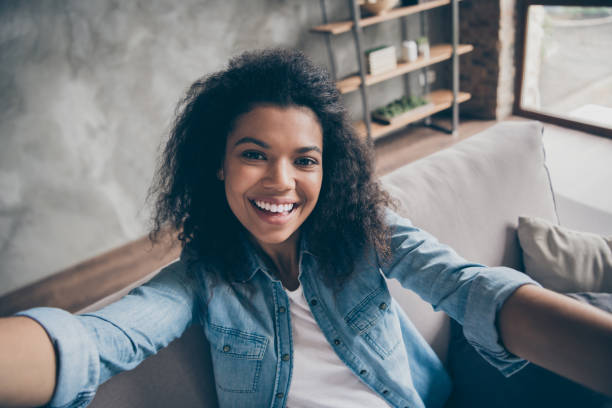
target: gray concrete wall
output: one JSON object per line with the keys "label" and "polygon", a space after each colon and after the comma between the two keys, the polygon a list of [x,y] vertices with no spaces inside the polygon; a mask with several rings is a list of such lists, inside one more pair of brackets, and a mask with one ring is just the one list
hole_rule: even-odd
{"label": "gray concrete wall", "polygon": [[[144,201],[153,172],[159,144],[169,128],[175,104],[189,85],[200,76],[223,67],[229,57],[248,49],[282,45],[301,48],[319,64],[328,64],[324,38],[308,32],[310,27],[322,23],[319,2],[314,0],[246,0],[242,1],[164,0],[132,1],[93,0],[3,0],[0,4],[0,196],[0,296],[66,267],[146,234],[150,212]],[[341,76],[357,68],[352,37],[349,33],[332,39]],[[393,22],[366,29],[367,46],[400,43],[399,22]],[[402,88],[396,80],[373,87],[373,105],[379,105],[399,96]],[[350,17],[344,0],[327,0],[329,18],[336,20]],[[345,99],[355,117],[360,115],[360,100],[356,92]],[[410,35],[418,36],[418,19],[409,18]]]}

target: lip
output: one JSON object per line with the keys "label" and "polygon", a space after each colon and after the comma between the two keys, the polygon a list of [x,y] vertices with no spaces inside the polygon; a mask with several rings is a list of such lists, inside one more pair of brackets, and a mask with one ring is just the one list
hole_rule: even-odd
{"label": "lip", "polygon": [[296,212],[296,209],[301,205],[297,202],[292,200],[278,200],[264,199],[258,198],[257,201],[263,201],[274,204],[294,204],[294,205],[291,211],[287,213],[286,212],[280,213],[273,213],[265,211],[256,206],[254,203],[255,199],[250,199],[248,200],[252,208],[259,218],[263,221],[270,224],[277,225],[281,225],[285,224],[291,220]]}
{"label": "lip", "polygon": [[251,197],[247,199],[252,202],[257,201],[262,201],[267,203],[279,205],[279,204],[283,205],[286,204],[293,204],[296,206],[300,205],[299,200],[293,199],[282,198],[260,197]]}

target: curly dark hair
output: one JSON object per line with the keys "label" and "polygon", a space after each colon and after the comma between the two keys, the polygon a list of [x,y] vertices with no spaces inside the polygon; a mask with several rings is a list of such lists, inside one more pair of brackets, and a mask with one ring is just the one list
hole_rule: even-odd
{"label": "curly dark hair", "polygon": [[[244,229],[227,205],[223,183],[215,177],[224,159],[226,139],[239,116],[262,104],[283,107],[308,107],[316,116],[323,130],[323,177],[320,195],[315,208],[303,226],[314,237],[309,244],[321,262],[334,278],[345,278],[353,269],[354,257],[369,244],[381,259],[387,259],[389,252],[389,235],[384,220],[384,207],[390,203],[389,196],[373,178],[372,148],[355,134],[334,83],[325,69],[315,66],[301,51],[282,49],[268,49],[247,52],[230,60],[228,68],[194,82],[177,108],[177,115],[149,194],[156,199],[151,238],[155,241],[163,227],[168,224],[180,232],[178,237],[183,246],[195,251],[199,256],[231,263],[236,261],[236,236]],[[233,268],[222,268],[228,273]]]}

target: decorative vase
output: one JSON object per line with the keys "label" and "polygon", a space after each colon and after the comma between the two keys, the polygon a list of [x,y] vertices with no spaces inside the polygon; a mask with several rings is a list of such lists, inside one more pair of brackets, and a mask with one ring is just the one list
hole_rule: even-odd
{"label": "decorative vase", "polygon": [[417,45],[415,41],[404,41],[402,44],[402,58],[404,62],[413,62],[417,60],[418,54],[418,50]]}
{"label": "decorative vase", "polygon": [[382,14],[386,12],[396,6],[399,2],[399,0],[360,0],[360,6],[365,10],[370,13],[375,14]]}

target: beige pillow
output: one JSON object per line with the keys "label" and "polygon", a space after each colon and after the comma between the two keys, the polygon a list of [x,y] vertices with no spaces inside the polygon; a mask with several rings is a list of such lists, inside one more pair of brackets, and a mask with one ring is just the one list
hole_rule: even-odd
{"label": "beige pillow", "polygon": [[575,231],[559,226],[538,218],[526,217],[519,217],[518,236],[523,252],[523,259],[525,267],[525,272],[545,287],[560,292],[612,292],[612,237],[605,237],[595,234]]}

